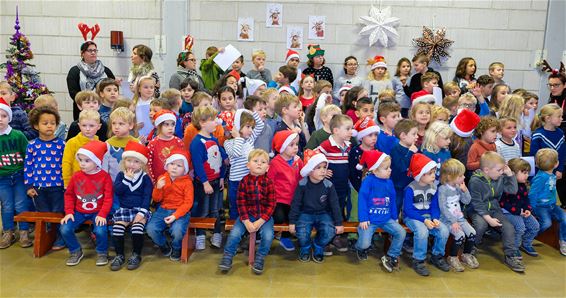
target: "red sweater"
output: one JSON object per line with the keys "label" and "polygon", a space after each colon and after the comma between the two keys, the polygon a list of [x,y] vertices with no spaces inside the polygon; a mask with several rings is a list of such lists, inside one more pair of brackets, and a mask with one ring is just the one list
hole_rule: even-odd
{"label": "red sweater", "polygon": [[157,137],[150,141],[148,145],[149,154],[148,159],[148,173],[154,184],[155,184],[157,178],[162,175],[166,172],[165,168],[165,161],[169,156],[171,151],[176,148],[184,149],[184,144],[182,140],[177,137],[173,137],[171,140],[166,141]]}
{"label": "red sweater", "polygon": [[193,189],[193,180],[187,175],[179,177],[172,181],[168,172],[157,179],[165,178],[165,185],[160,189],[154,188],[152,195],[153,201],[157,203],[161,202],[161,207],[170,210],[176,210],[173,214],[177,219],[187,214],[193,205],[194,192]]}
{"label": "red sweater", "polygon": [[288,205],[290,205],[294,195],[298,183],[301,178],[300,174],[300,170],[303,166],[303,161],[297,156],[295,156],[292,165],[289,165],[288,161],[284,160],[281,155],[277,155],[271,160],[267,176],[274,182],[275,192],[275,198],[277,203],[282,203]]}
{"label": "red sweater", "polygon": [[106,218],[112,207],[113,195],[113,184],[110,175],[106,172],[102,170],[94,174],[87,174],[82,171],[77,172],[72,176],[70,180],[64,196],[65,200],[64,204],[65,210],[65,214],[74,214],[76,210],[81,213],[88,214],[98,213],[98,216]]}
{"label": "red sweater", "polygon": [[471,171],[476,170],[480,168],[480,161],[481,157],[485,152],[490,151],[496,152],[496,147],[495,143],[490,144],[478,139],[476,139],[471,146],[468,152],[468,156],[466,168]]}

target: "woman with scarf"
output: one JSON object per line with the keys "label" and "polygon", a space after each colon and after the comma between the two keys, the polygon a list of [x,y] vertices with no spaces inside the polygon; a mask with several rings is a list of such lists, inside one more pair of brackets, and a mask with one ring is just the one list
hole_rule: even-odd
{"label": "woman with scarf", "polygon": [[178,54],[177,63],[177,69],[175,73],[171,77],[169,83],[169,88],[174,88],[179,90],[182,82],[187,79],[190,79],[198,83],[199,87],[199,90],[204,90],[204,83],[201,77],[197,74],[196,67],[196,59],[193,53],[189,51],[183,51]]}
{"label": "woman with scarf", "polygon": [[160,94],[160,89],[159,91],[160,84],[159,77],[151,61],[152,57],[152,50],[148,47],[144,45],[140,44],[133,47],[131,58],[132,65],[128,78],[128,83],[129,81],[131,91],[135,94],[136,90],[136,86],[140,78],[146,76],[150,76],[154,78],[156,83],[155,88],[154,98],[159,98]]}
{"label": "woman with scarf", "polygon": [[80,111],[77,105],[74,101],[76,94],[81,91],[90,90],[95,90],[97,85],[102,79],[107,78],[115,79],[115,77],[111,70],[103,65],[101,61],[97,57],[97,52],[98,54],[97,45],[91,40],[90,40],[83,43],[80,48],[81,54],[81,60],[69,70],[67,77],[67,85],[69,94],[73,101],[73,119],[77,121]]}

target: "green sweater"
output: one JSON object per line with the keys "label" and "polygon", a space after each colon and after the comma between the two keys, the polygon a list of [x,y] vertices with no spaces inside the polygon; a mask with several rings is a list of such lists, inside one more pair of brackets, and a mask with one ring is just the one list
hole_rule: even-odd
{"label": "green sweater", "polygon": [[213,91],[217,80],[223,75],[223,71],[213,60],[218,53],[216,53],[207,59],[202,59],[201,62],[200,69],[205,88],[209,90],[209,91]]}
{"label": "green sweater", "polygon": [[0,177],[4,177],[12,175],[23,170],[26,150],[28,143],[27,139],[22,132],[12,129],[10,133],[6,135],[0,135]]}

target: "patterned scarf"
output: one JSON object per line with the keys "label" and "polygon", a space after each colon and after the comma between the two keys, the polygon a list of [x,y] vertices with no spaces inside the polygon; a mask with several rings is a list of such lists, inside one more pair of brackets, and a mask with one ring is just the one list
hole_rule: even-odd
{"label": "patterned scarf", "polygon": [[80,86],[81,90],[94,90],[98,82],[107,77],[105,72],[105,68],[101,61],[99,60],[92,64],[88,64],[81,60],[77,65],[80,71]]}
{"label": "patterned scarf", "polygon": [[146,75],[151,74],[154,68],[152,63],[150,62],[148,63],[143,63],[139,65],[133,65],[130,69],[130,74],[128,80],[131,84],[132,83],[139,77]]}

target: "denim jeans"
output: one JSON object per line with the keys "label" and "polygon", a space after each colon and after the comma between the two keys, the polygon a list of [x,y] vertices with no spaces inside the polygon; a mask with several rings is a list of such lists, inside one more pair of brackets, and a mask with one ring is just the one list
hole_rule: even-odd
{"label": "denim jeans", "polygon": [[108,231],[106,225],[101,226],[95,225],[95,219],[98,213],[86,214],[75,211],[74,216],[74,221],[68,220],[66,224],[61,224],[60,228],[60,232],[70,253],[76,252],[80,250],[81,246],[76,237],[75,232],[76,229],[87,220],[91,220],[93,223],[93,232],[96,237],[96,252],[100,254],[107,254],[108,246]]}
{"label": "denim jeans", "polygon": [[[207,194],[204,192],[204,188],[203,184],[195,179],[193,184],[194,186],[194,198],[196,202],[196,206],[193,206],[193,211],[191,215],[195,217],[215,218],[217,219],[214,230],[214,233],[220,233],[221,231],[220,221],[219,214],[219,210],[222,209],[223,199],[223,193],[220,189],[219,179],[215,180],[209,182],[213,189],[213,194]],[[201,229],[197,229],[197,235],[205,235],[205,230]]]}
{"label": "denim jeans", "polygon": [[[315,255],[321,255],[324,251],[324,247],[331,242],[335,235],[335,227],[333,219],[329,213],[315,214],[311,214],[301,213],[295,224],[296,226],[296,236],[298,239],[301,255],[308,254],[314,243],[314,251]],[[311,239],[311,233],[313,228],[317,230],[314,242]]]}
{"label": "denim jeans", "polygon": [[385,223],[377,225],[371,223],[367,230],[362,230],[358,225],[358,239],[356,243],[356,249],[360,250],[364,250],[370,247],[372,239],[376,229],[381,228],[387,233],[392,236],[393,239],[387,253],[391,257],[396,258],[400,256],[402,247],[406,234],[405,229],[397,222],[391,219],[390,219]]}
{"label": "denim jeans", "polygon": [[505,214],[509,221],[514,227],[515,233],[515,237],[514,239],[516,247],[518,248],[522,245],[526,247],[531,247],[534,239],[538,233],[540,226],[538,222],[533,215],[526,217],[520,215],[516,215],[508,213]]}
{"label": "denim jeans", "polygon": [[[8,176],[4,176],[0,177],[0,198],[2,222],[2,226],[4,231],[14,230],[14,216],[22,212],[30,211],[32,207],[32,200],[27,197],[23,177],[23,171],[18,172]],[[19,230],[28,230],[30,225],[26,222],[19,222]]]}
{"label": "denim jeans", "polygon": [[538,206],[533,209],[535,215],[538,219],[540,224],[540,229],[539,234],[543,232],[549,228],[552,224],[552,219],[558,221],[559,225],[559,239],[566,242],[566,216],[565,212],[559,206],[555,205],[550,206]]}
{"label": "denim jeans", "polygon": [[229,181],[228,185],[228,189],[229,211],[229,218],[234,221],[238,217],[237,202],[238,189],[240,182],[241,181]]}
{"label": "denim jeans", "polygon": [[[153,213],[149,222],[146,226],[146,230],[148,235],[157,246],[163,247],[166,243],[166,239],[164,232],[167,227],[167,225],[163,219],[173,214],[176,210],[161,208],[163,207],[158,207],[158,209]],[[182,246],[182,241],[189,225],[190,217],[189,212],[183,216],[177,219],[170,225],[169,230],[172,240],[171,245],[174,250],[180,250]]]}
{"label": "denim jeans", "polygon": [[[265,222],[260,228],[258,232],[261,238],[260,243],[257,249],[256,254],[257,257],[264,258],[268,254],[274,237],[274,233],[273,229],[274,223],[273,218],[270,218],[269,221]],[[231,256],[235,256],[242,237],[247,231],[245,226],[238,216],[236,221],[232,230],[227,238],[224,253]],[[250,217],[250,222],[255,222],[256,220]]]}
{"label": "denim jeans", "polygon": [[429,234],[434,236],[434,243],[432,249],[432,254],[436,256],[444,256],[446,243],[449,236],[449,230],[441,221],[439,226],[430,230],[425,226],[424,222],[409,218],[404,218],[404,223],[410,228],[413,233],[413,239],[414,243],[413,252],[413,259],[420,261],[427,259],[426,258]]}
{"label": "denim jeans", "polygon": [[[38,194],[33,200],[35,205],[36,210],[40,212],[53,212],[64,213],[64,189],[61,185],[60,187],[39,187],[35,189]],[[49,226],[56,229],[57,233],[57,238],[54,244],[58,246],[64,244],[64,240],[63,240],[59,230],[59,224],[50,224]]]}

